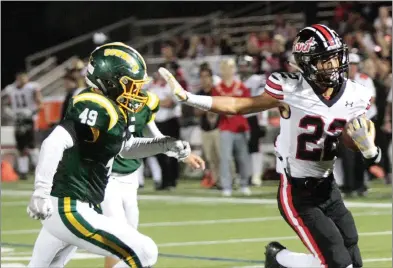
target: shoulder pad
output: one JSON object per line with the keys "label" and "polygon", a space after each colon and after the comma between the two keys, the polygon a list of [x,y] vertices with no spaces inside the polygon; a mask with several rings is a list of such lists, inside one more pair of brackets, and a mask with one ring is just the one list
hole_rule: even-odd
{"label": "shoulder pad", "polygon": [[111,129],[115,126],[119,119],[119,110],[113,102],[107,98],[103,96],[96,93],[83,93],[73,97],[72,104],[73,105],[69,105],[65,118],[70,119],[79,123],[86,124],[91,127],[94,127],[104,131],[107,131]]}
{"label": "shoulder pad", "polygon": [[148,100],[147,101],[146,105],[151,111],[156,112],[159,108],[159,103],[160,101],[158,97],[155,93],[149,92],[147,91]]}
{"label": "shoulder pad", "polygon": [[352,99],[356,100],[356,101],[363,112],[365,108],[367,110],[371,107],[371,103],[372,95],[368,89],[363,85],[357,82],[352,80],[348,80],[347,83],[347,87],[348,87],[348,82],[352,84],[352,88],[345,88],[347,89],[351,89],[350,94],[351,92]]}
{"label": "shoulder pad", "polygon": [[278,99],[283,100],[284,98],[285,93],[291,93],[296,90],[297,86],[298,85],[301,78],[301,74],[299,73],[289,73],[285,72],[277,73],[279,72],[275,72],[270,75],[266,81],[265,91],[270,95]]}

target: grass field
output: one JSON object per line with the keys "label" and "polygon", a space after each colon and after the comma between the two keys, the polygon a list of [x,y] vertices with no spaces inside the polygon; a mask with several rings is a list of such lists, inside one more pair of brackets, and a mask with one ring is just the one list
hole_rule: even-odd
{"label": "grass field", "polygon": [[[159,246],[160,256],[156,267],[178,268],[199,267],[263,267],[264,247],[270,240],[278,240],[290,249],[295,251],[306,252],[306,249],[280,216],[275,201],[277,184],[273,182],[268,183],[261,188],[255,188],[253,197],[247,198],[238,197],[228,198],[221,198],[219,192],[212,190],[202,190],[196,182],[182,181],[176,191],[157,194],[148,186],[140,192],[140,231],[152,237]],[[392,229],[391,188],[378,181],[373,183],[369,196],[362,199],[354,198],[346,201],[355,217],[360,237],[360,245],[365,267],[392,267]],[[22,267],[28,263],[34,242],[40,227],[40,222],[29,219],[26,213],[26,207],[32,187],[31,181],[15,184],[2,184],[1,207],[1,231],[2,249],[1,267]],[[78,250],[78,254],[66,267],[103,267],[103,259],[99,256]]]}

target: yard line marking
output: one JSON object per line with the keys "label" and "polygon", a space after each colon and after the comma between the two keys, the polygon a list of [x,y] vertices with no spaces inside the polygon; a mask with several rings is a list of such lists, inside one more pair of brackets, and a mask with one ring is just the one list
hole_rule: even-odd
{"label": "yard line marking", "polygon": [[[162,201],[172,201],[186,203],[200,203],[204,202],[213,203],[218,204],[216,203],[239,204],[254,204],[273,205],[277,205],[277,199],[270,199],[248,198],[234,198],[212,197],[203,197],[181,196],[168,196],[146,195],[139,195],[138,198],[139,200]],[[392,208],[392,203],[378,203],[362,202],[358,202],[344,201],[345,205],[349,208]]]}
{"label": "yard line marking", "polygon": [[[242,223],[260,222],[271,221],[281,221],[283,217],[279,216],[269,216],[267,217],[245,218],[219,219],[217,220],[201,220],[189,221],[167,222],[160,222],[142,223],[138,226],[144,228],[155,227],[171,227],[182,226],[205,225],[223,224]],[[9,230],[1,231],[1,235],[11,235],[30,234],[39,233],[40,229],[24,229],[20,230]],[[353,216],[357,217],[366,216],[392,215],[392,211],[373,211],[371,212],[367,212],[353,213]]]}
{"label": "yard line marking", "polygon": [[364,263],[368,263],[379,262],[385,262],[392,261],[392,260],[391,256],[390,258],[383,258],[367,259],[363,260]]}
{"label": "yard line marking", "polygon": [[[300,239],[296,236],[284,236],[282,237],[268,237],[256,238],[234,239],[219,240],[203,241],[178,242],[169,243],[165,243],[159,244],[158,245],[159,248],[168,247],[182,247],[186,246],[207,245],[228,244],[239,243],[243,243],[264,242],[268,242],[277,240],[282,241],[289,240],[293,240]],[[393,231],[382,231],[380,232],[371,232],[359,233],[360,236],[384,236],[391,235]]]}
{"label": "yard line marking", "polygon": [[[185,196],[147,195],[142,195],[137,196],[139,200],[160,201],[173,201],[179,203],[202,203],[202,202],[215,204],[219,203],[236,204],[254,204],[273,205],[277,205],[277,199],[244,198],[234,198],[212,197],[201,197]],[[344,201],[345,205],[349,208],[392,208],[392,203],[380,203],[360,202]],[[2,190],[0,195],[7,196],[30,196],[33,191],[17,190]],[[6,204],[10,205],[10,202],[2,202],[2,205]]]}

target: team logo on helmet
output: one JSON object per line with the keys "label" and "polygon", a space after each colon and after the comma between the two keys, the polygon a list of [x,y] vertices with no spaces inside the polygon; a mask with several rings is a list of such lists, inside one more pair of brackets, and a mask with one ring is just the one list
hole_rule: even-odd
{"label": "team logo on helmet", "polygon": [[105,49],[104,54],[106,56],[115,56],[120,58],[129,63],[132,69],[130,70],[135,74],[139,72],[139,66],[134,58],[129,54],[121,50],[117,49]]}
{"label": "team logo on helmet", "polygon": [[307,41],[303,42],[299,42],[297,41],[301,38],[299,37],[298,36],[294,42],[293,48],[293,52],[297,52],[306,53],[310,52],[311,47],[313,44],[315,39],[313,38],[315,37],[310,37]]}

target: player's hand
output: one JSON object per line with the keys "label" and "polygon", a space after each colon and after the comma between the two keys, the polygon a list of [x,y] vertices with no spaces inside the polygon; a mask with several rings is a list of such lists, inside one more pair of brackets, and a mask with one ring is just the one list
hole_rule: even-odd
{"label": "player's hand", "polygon": [[195,154],[191,153],[189,156],[182,161],[183,162],[195,169],[199,169],[204,170],[205,168],[205,161],[199,156]]}
{"label": "player's hand", "polygon": [[158,71],[159,71],[160,75],[164,78],[172,90],[173,93],[178,101],[186,101],[188,98],[186,90],[185,91],[181,85],[180,85],[176,79],[166,68],[160,67]]}
{"label": "player's hand", "polygon": [[167,150],[167,151],[165,154],[170,157],[173,157],[181,161],[182,161],[187,158],[190,154],[191,152],[191,148],[189,143],[185,141],[177,140],[171,140],[173,141],[168,141]]}
{"label": "player's hand", "polygon": [[378,151],[378,150],[374,142],[375,138],[375,127],[373,122],[365,117],[366,116],[363,116],[352,119],[349,123],[347,130],[348,135],[351,137],[362,153],[364,157],[368,159],[374,157]]}
{"label": "player's hand", "polygon": [[36,190],[33,194],[31,198],[30,202],[27,208],[27,212],[30,217],[36,220],[44,220],[48,218],[52,215],[53,210],[53,206],[51,200],[50,201],[50,196],[42,192],[43,191]]}

